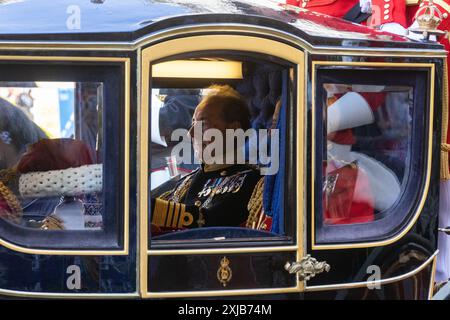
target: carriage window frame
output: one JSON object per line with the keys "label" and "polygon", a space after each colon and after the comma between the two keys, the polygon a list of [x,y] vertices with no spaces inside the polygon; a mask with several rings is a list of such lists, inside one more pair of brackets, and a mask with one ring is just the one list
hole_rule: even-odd
{"label": "carriage window frame", "polygon": [[55,56],[43,57],[39,56],[33,57],[28,56],[11,58],[3,57],[0,61],[0,81],[19,82],[33,82],[37,81],[56,82],[95,82],[103,84],[103,111],[101,117],[104,124],[102,128],[103,142],[102,153],[104,159],[120,159],[116,161],[103,161],[103,185],[113,186],[102,190],[103,226],[102,230],[39,230],[16,225],[0,218],[0,240],[4,246],[16,251],[35,254],[60,255],[80,254],[85,255],[128,255],[128,179],[127,175],[128,155],[124,151],[129,146],[129,58],[83,57],[63,57]]}
{"label": "carriage window frame", "polygon": [[[312,151],[315,155],[313,175],[317,177],[312,185],[313,199],[313,209],[311,215],[312,248],[317,250],[336,249],[351,247],[369,247],[393,242],[407,232],[412,226],[422,211],[425,199],[427,195],[431,173],[431,164],[432,132],[433,128],[432,117],[434,106],[434,64],[368,63],[361,67],[356,63],[331,63],[315,61],[313,65],[313,107],[315,131],[312,138],[316,140],[315,146]],[[327,225],[323,224],[322,188],[323,172],[322,174],[323,148],[327,138],[324,131],[325,115],[323,108],[324,83],[342,84],[377,85],[398,85],[411,87],[413,91],[413,98],[411,135],[408,139],[410,144],[409,162],[405,166],[405,174],[400,197],[392,207],[380,213],[381,218],[371,222],[345,225]],[[413,167],[421,169],[409,170]],[[427,172],[425,176],[420,172]]]}
{"label": "carriage window frame", "polygon": [[[267,37],[246,32],[244,28],[238,33],[211,33],[205,29],[205,33],[198,35],[186,35],[186,30],[182,30],[175,37],[156,43],[150,43],[141,48],[140,63],[141,72],[140,91],[140,99],[141,115],[139,123],[139,147],[140,153],[139,168],[148,168],[148,143],[141,137],[148,137],[149,131],[148,124],[150,77],[150,63],[172,55],[194,52],[214,50],[222,50],[264,54],[278,57],[292,63],[296,72],[295,102],[296,106],[294,121],[297,129],[293,133],[296,140],[293,151],[296,155],[294,186],[288,186],[297,193],[303,194],[305,186],[305,173],[303,169],[305,165],[306,157],[304,146],[306,122],[305,110],[306,104],[306,80],[304,76],[307,61],[305,49],[297,46],[284,37],[277,38]],[[140,199],[139,203],[140,217],[140,281],[141,295],[145,298],[188,297],[192,296],[193,292],[184,290],[161,292],[153,291],[149,276],[149,272],[153,257],[163,255],[176,255],[187,256],[193,254],[207,255],[214,254],[224,255],[231,254],[250,256],[255,253],[272,252],[290,252],[294,254],[297,260],[304,256],[305,249],[303,236],[304,232],[304,224],[305,202],[303,198],[294,195],[296,223],[293,227],[295,234],[295,241],[292,245],[268,246],[249,246],[241,242],[237,247],[228,247],[220,246],[216,248],[157,249],[148,247],[149,243],[148,222],[149,213],[148,202],[149,193],[148,186],[148,174],[140,170],[139,178]],[[207,289],[195,292],[195,295],[212,296],[223,293],[227,295],[238,295],[249,294],[256,295],[274,292],[300,292],[304,290],[305,284],[296,277],[295,286],[259,289],[251,287],[233,290],[222,289],[216,290]]]}
{"label": "carriage window frame", "polygon": [[[297,147],[293,138],[297,130],[296,119],[298,87],[296,65],[275,55],[268,56],[260,53],[236,49],[232,50],[200,50],[167,56],[150,62],[148,93],[155,88],[167,88],[172,83],[174,88],[185,88],[186,79],[168,78],[153,78],[151,71],[152,65],[163,62],[178,60],[184,60],[196,58],[229,56],[255,59],[262,62],[266,60],[280,65],[288,71],[287,87],[286,134],[286,155],[285,162],[286,178],[284,183],[285,193],[283,198],[284,206],[283,219],[285,234],[271,237],[230,238],[230,239],[214,241],[210,238],[194,240],[190,239],[176,240],[164,240],[152,239],[150,228],[148,234],[148,246],[149,250],[198,249],[233,248],[244,247],[261,247],[292,246],[298,243],[296,228],[298,221],[296,206],[295,192],[287,192],[296,186],[296,153]],[[234,79],[206,79],[193,77],[189,79],[189,84],[196,86],[211,82],[217,84],[234,83]],[[151,191],[149,182],[149,205],[149,228],[151,213],[150,207]],[[149,129],[151,133],[151,111],[148,116]],[[151,140],[149,138],[147,148],[151,150]],[[149,162],[152,155],[148,152]],[[148,108],[151,109],[151,101]],[[153,86],[156,81],[157,85]]]}

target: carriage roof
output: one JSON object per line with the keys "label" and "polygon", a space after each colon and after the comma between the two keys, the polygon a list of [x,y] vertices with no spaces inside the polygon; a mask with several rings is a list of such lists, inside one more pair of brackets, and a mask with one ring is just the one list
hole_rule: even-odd
{"label": "carriage roof", "polygon": [[[420,49],[441,48],[439,44],[428,44],[411,41],[406,38],[379,31],[338,19],[304,10],[299,9],[300,12],[291,11],[279,4],[280,0],[99,0],[57,0],[5,0],[0,2],[0,41],[67,41],[134,42],[143,37],[164,30],[201,24],[223,24],[255,25],[288,33],[299,37],[313,46],[376,47],[415,48]],[[67,24],[72,14],[79,14],[79,24],[76,29]]]}

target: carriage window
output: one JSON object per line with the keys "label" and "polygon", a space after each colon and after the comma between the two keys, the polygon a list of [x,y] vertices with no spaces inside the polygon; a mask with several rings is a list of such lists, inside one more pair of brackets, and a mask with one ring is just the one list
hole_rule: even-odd
{"label": "carriage window", "polygon": [[88,231],[103,230],[102,204],[102,108],[103,84],[98,82],[0,82],[0,217],[18,226],[40,230],[84,230]]}
{"label": "carriage window", "polygon": [[425,194],[428,176],[429,148],[428,144],[430,116],[432,105],[429,100],[430,74],[428,69],[413,69],[400,68],[392,69],[318,66],[317,71],[317,81],[314,85],[315,99],[315,157],[314,188],[315,192],[313,220],[314,234],[313,240],[316,245],[336,245],[380,241],[391,238],[400,232],[421,210],[420,203]]}
{"label": "carriage window", "polygon": [[412,124],[413,92],[412,87],[398,86],[348,85],[325,83],[323,87],[323,110],[326,110],[326,140],[323,151],[323,224],[328,225],[342,225],[366,223],[381,219],[400,199],[408,171],[408,165],[410,158],[410,141]]}
{"label": "carriage window", "polygon": [[165,61],[152,65],[150,170],[151,208],[150,218],[152,239],[164,241],[194,240],[223,241],[246,238],[277,238],[286,236],[286,221],[292,218],[285,217],[284,185],[285,181],[285,149],[287,117],[292,74],[289,67],[278,63],[232,55],[219,57],[205,57]]}

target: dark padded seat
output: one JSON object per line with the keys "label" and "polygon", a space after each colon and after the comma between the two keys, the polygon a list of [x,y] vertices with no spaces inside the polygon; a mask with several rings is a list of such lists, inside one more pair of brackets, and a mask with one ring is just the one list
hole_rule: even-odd
{"label": "dark padded seat", "polygon": [[270,66],[261,66],[253,70],[251,75],[246,75],[244,80],[236,86],[236,90],[242,95],[247,98],[247,102],[249,106],[252,117],[252,128],[259,129],[270,128],[271,126],[276,103],[281,98],[282,80],[282,73],[280,69]]}
{"label": "dark padded seat", "polygon": [[183,240],[188,239],[192,240],[199,239],[208,239],[219,238],[223,237],[227,239],[246,238],[273,237],[277,237],[277,235],[269,232],[237,227],[211,227],[207,228],[192,229],[170,233],[158,236],[153,238],[153,240]]}

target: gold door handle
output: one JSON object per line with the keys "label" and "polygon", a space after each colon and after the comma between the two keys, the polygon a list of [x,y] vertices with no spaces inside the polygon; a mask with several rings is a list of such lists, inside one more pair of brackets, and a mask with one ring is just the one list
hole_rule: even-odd
{"label": "gold door handle", "polygon": [[303,257],[300,261],[296,262],[287,262],[284,267],[286,271],[287,271],[291,274],[293,273],[297,273],[300,281],[307,281],[314,277],[318,274],[325,272],[329,272],[331,268],[329,264],[326,263],[326,261],[319,262],[308,254],[307,256]]}

